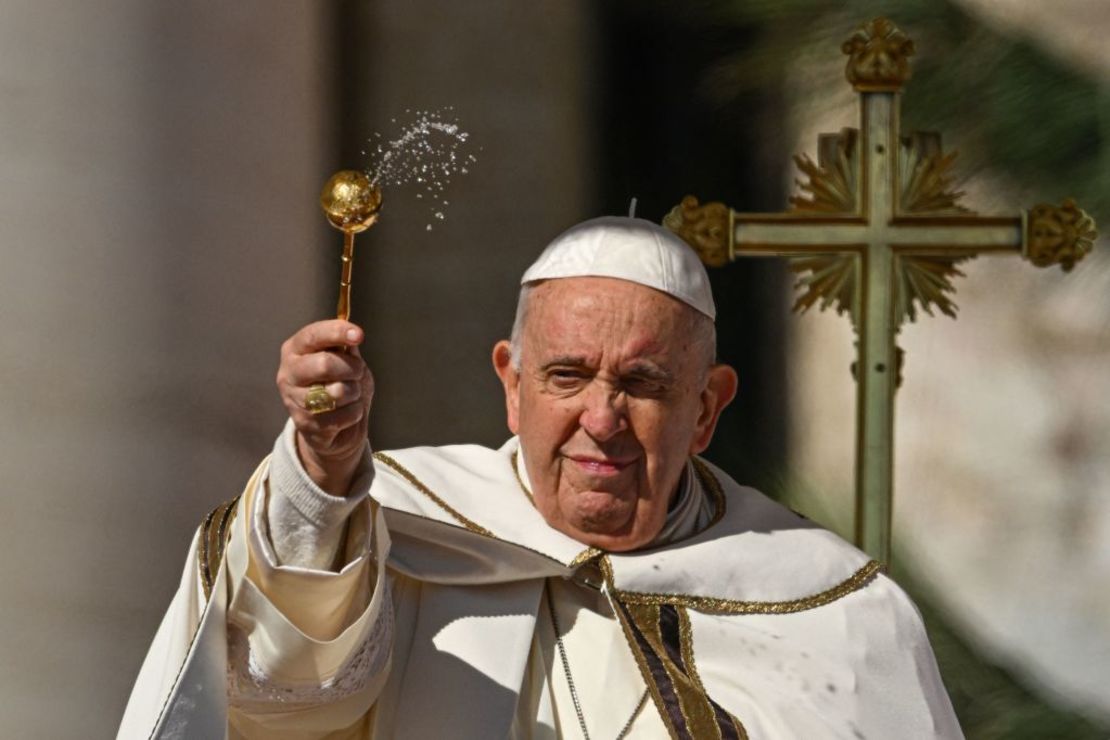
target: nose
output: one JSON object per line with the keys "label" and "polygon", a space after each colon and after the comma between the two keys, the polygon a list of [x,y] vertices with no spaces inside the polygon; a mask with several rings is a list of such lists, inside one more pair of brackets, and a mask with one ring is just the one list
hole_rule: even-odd
{"label": "nose", "polygon": [[600,442],[606,441],[628,428],[628,421],[622,393],[606,384],[595,382],[584,398],[585,406],[580,416],[580,426],[594,439]]}

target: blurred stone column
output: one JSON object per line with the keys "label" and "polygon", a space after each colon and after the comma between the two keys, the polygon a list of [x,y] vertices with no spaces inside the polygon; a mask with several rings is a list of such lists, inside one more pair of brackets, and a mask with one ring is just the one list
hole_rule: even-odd
{"label": "blurred stone column", "polygon": [[[414,117],[405,110],[453,108],[462,128],[471,134],[468,148],[478,159],[467,175],[455,178],[446,195],[448,207],[433,209],[410,188],[386,189],[381,223],[360,241],[357,253],[353,320],[364,323],[369,334],[365,354],[377,379],[371,438],[376,448],[456,442],[477,442],[497,446],[508,437],[501,394],[489,361],[493,342],[509,335],[521,273],[552,237],[586,216],[595,196],[600,165],[591,151],[590,108],[593,43],[588,5],[580,1],[446,3],[429,0],[385,0],[370,5],[343,3],[357,11],[340,26],[347,28],[348,80],[340,105],[347,121],[345,145],[357,165],[367,163],[357,156],[361,143],[376,130],[388,138]],[[436,220],[432,210],[442,210],[446,219]]]}
{"label": "blurred stone column", "polygon": [[191,531],[209,508],[238,493],[254,465],[268,451],[284,417],[272,383],[280,340],[319,310],[325,229],[314,203],[324,172],[326,23],[317,4],[263,2],[154,4],[130,0],[83,3],[6,2],[0,32],[0,243],[4,260],[0,275],[0,405],[5,411],[0,430],[0,515],[4,524],[0,572],[0,732],[4,737],[107,737],[113,734],[146,647],[179,579]]}

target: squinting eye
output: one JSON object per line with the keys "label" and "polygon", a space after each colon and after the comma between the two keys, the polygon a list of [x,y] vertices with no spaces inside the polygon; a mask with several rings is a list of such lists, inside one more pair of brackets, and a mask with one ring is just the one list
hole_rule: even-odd
{"label": "squinting eye", "polygon": [[548,375],[548,382],[555,387],[561,389],[572,389],[578,387],[588,380],[588,376],[580,371],[568,370],[553,370]]}
{"label": "squinting eye", "polygon": [[623,386],[627,393],[632,396],[648,397],[661,395],[666,389],[663,383],[655,380],[640,378],[635,378],[624,381]]}

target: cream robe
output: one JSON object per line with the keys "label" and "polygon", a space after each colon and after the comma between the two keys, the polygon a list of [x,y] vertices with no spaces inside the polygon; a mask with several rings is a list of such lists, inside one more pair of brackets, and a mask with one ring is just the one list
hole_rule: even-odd
{"label": "cream robe", "polygon": [[[261,528],[249,526],[264,488],[264,472],[247,488],[209,601],[205,602],[191,564],[142,671],[119,734],[125,736],[219,737],[226,722],[227,644],[232,644],[232,663],[249,669],[230,672],[233,731],[269,737],[579,737],[576,717],[567,722],[565,681],[544,631],[551,628],[542,602],[545,578],[569,576],[590,554],[580,544],[548,528],[521,492],[510,462],[515,441],[496,451],[471,446],[409,449],[380,460],[372,493],[381,506],[364,506],[353,516],[348,552],[373,544],[374,558],[356,557],[337,574],[259,568],[248,544]],[[570,661],[592,738],[615,737],[648,682],[652,699],[638,716],[631,737],[859,737],[960,737],[917,614],[902,592],[855,550],[711,468],[723,488],[726,505],[718,520],[695,537],[648,551],[595,558],[606,575],[605,598],[615,600],[627,644],[592,604],[577,624],[573,600],[593,598],[576,586],[555,587]],[[306,620],[298,609],[287,593],[325,605]],[[373,582],[378,586],[364,611],[357,606]]]}

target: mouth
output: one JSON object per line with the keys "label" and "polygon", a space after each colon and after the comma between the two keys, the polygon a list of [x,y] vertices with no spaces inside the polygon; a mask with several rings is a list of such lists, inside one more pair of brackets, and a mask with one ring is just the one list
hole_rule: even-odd
{"label": "mouth", "polygon": [[582,472],[594,477],[608,477],[618,475],[634,463],[634,458],[609,458],[580,455],[570,455],[566,457],[579,468]]}

